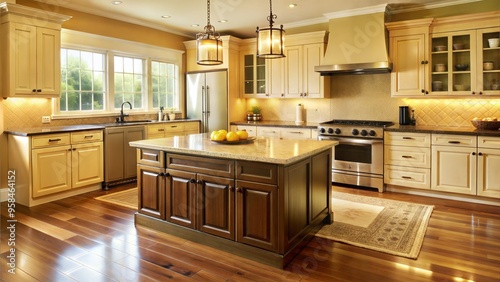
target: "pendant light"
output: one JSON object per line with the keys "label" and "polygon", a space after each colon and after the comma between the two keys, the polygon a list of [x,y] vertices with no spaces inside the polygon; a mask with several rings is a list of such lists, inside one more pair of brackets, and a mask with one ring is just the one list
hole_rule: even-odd
{"label": "pendant light", "polygon": [[284,36],[285,32],[282,25],[280,25],[280,28],[274,28],[273,26],[277,17],[272,11],[272,0],[270,0],[270,14],[267,19],[269,22],[269,28],[261,28],[257,27],[257,57],[266,59],[270,59],[281,58],[285,57],[284,52]]}
{"label": "pendant light", "polygon": [[197,64],[202,65],[218,65],[223,63],[222,58],[222,41],[219,34],[215,31],[215,27],[210,24],[210,0],[207,0],[207,24],[204,28],[204,32],[196,33],[197,47]]}

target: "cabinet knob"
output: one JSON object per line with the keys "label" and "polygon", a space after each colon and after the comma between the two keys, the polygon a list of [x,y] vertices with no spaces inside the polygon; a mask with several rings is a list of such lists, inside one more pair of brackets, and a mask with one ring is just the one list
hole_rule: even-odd
{"label": "cabinet knob", "polygon": [[281,97],[284,97],[286,95],[283,93],[282,92]]}
{"label": "cabinet knob", "polygon": [[37,92],[42,92],[42,89],[37,89],[36,93]]}
{"label": "cabinet knob", "polygon": [[237,187],[236,190],[236,192],[240,192],[241,193],[243,189],[239,187]]}
{"label": "cabinet knob", "polygon": [[161,172],[157,174],[159,175],[157,176],[164,177],[165,175],[165,173]]}
{"label": "cabinet knob", "polygon": [[37,90],[36,89],[32,89],[32,92],[36,92]]}
{"label": "cabinet knob", "polygon": [[478,155],[481,156],[483,155],[482,152],[479,152]]}
{"label": "cabinet knob", "polygon": [[190,179],[189,182],[192,183],[196,183],[196,180],[194,179]]}
{"label": "cabinet knob", "polygon": [[474,152],[472,152],[472,155],[475,156],[477,154]]}
{"label": "cabinet knob", "polygon": [[481,90],[479,93],[479,95],[482,95],[483,94]]}
{"label": "cabinet knob", "polygon": [[197,180],[197,184],[202,185],[203,183],[203,181],[201,180]]}
{"label": "cabinet knob", "polygon": [[423,65],[428,64],[428,61],[426,60],[422,60],[424,61],[421,61],[422,66]]}
{"label": "cabinet knob", "polygon": [[429,94],[427,93],[429,92],[424,89],[422,89],[421,92],[422,93],[426,95]]}
{"label": "cabinet knob", "polygon": [[233,191],[234,190],[234,186],[233,188],[230,184],[228,187],[229,191]]}

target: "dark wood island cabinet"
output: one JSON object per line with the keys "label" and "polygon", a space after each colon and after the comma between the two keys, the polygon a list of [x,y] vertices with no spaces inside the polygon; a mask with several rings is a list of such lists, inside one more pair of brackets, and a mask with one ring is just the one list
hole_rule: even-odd
{"label": "dark wood island cabinet", "polygon": [[330,202],[331,174],[331,147],[337,144],[333,141],[295,140],[260,138],[249,144],[241,145],[224,145],[211,142],[204,133],[182,137],[177,137],[131,142],[131,146],[137,147],[139,204],[135,219],[136,225],[151,228],[271,265],[282,268],[287,265],[323,224],[332,222]]}

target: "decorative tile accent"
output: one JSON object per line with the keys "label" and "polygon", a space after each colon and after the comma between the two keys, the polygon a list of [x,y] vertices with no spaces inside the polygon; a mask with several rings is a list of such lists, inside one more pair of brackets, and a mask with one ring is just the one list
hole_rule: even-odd
{"label": "decorative tile accent", "polygon": [[417,125],[438,126],[467,127],[471,127],[471,120],[476,117],[480,118],[487,117],[496,117],[500,120],[500,99],[426,99],[422,100],[418,99],[403,99],[411,109],[415,110],[415,114]]}

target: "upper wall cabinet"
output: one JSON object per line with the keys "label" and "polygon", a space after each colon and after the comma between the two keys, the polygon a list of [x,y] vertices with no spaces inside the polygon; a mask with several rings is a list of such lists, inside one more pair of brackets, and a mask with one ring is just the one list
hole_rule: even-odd
{"label": "upper wall cabinet", "polygon": [[326,32],[320,31],[286,36],[285,51],[285,58],[267,60],[256,58],[256,44],[255,39],[246,39],[242,45],[240,53],[240,62],[242,62],[241,81],[240,93],[242,97],[249,98],[322,98],[329,97],[330,88],[329,77],[323,77],[318,73],[314,71],[314,67],[320,65],[324,55],[326,38]]}
{"label": "upper wall cabinet", "polygon": [[60,66],[60,32],[62,22],[70,19],[70,17],[46,11],[39,10],[14,4],[0,3],[1,19],[0,37],[2,42],[8,42],[1,47],[1,89],[3,97],[60,97],[60,79],[61,75]]}
{"label": "upper wall cabinet", "polygon": [[390,32],[391,44],[391,57],[395,66],[391,77],[391,95],[398,97],[469,96],[490,95],[500,95],[500,47],[489,44],[492,38],[500,38],[500,11],[444,18],[388,23],[387,26]]}

